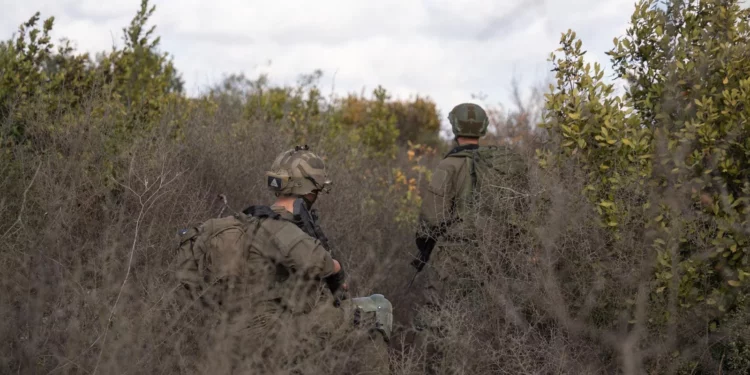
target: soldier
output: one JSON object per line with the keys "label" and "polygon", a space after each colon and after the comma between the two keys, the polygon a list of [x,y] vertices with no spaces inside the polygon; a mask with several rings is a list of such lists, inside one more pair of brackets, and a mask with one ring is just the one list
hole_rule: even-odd
{"label": "soldier", "polygon": [[321,192],[329,192],[331,183],[328,179],[323,161],[305,146],[285,151],[278,156],[266,176],[267,187],[276,194],[276,202],[270,206],[255,205],[233,216],[209,220],[183,234],[178,259],[178,277],[194,300],[200,300],[213,311],[219,311],[220,321],[214,330],[203,365],[207,371],[215,372],[219,368],[231,368],[233,372],[273,373],[282,369],[307,368],[333,365],[313,354],[321,351],[327,338],[343,337],[360,345],[355,348],[367,360],[365,364],[381,373],[387,371],[386,339],[390,333],[390,321],[386,315],[373,316],[379,335],[371,335],[377,329],[367,330],[363,334],[346,332],[356,313],[368,318],[368,312],[380,309],[390,313],[390,302],[377,296],[351,299],[342,304],[333,302],[347,290],[344,271],[340,263],[332,257],[320,240],[303,230],[309,223],[310,210]]}
{"label": "soldier", "polygon": [[[420,254],[410,263],[420,273],[431,257],[434,248],[440,238],[445,236],[452,226],[462,221],[459,213],[467,197],[471,195],[473,174],[473,158],[467,157],[472,155],[472,151],[479,150],[479,139],[485,135],[488,127],[488,118],[485,112],[480,106],[469,103],[463,103],[454,107],[448,116],[456,142],[458,146],[450,151],[434,170],[431,181],[424,196],[419,217],[419,228],[416,235],[416,243]],[[428,283],[427,290],[433,290],[438,286],[434,283]],[[433,257],[434,263],[439,256],[439,250]],[[464,238],[468,233],[459,233]],[[453,234],[458,234],[456,230],[452,230]]]}
{"label": "soldier", "polygon": [[424,294],[426,302],[416,315],[414,324],[417,332],[415,344],[439,355],[441,351],[428,344],[428,332],[439,335],[443,325],[429,318],[429,311],[438,312],[440,303],[451,292],[471,290],[471,286],[465,289],[456,279],[471,280],[472,270],[465,262],[466,255],[462,251],[477,246],[475,224],[481,180],[500,164],[507,170],[518,169],[518,157],[505,147],[479,146],[479,139],[486,135],[489,122],[486,112],[477,104],[463,103],[453,107],[448,116],[457,145],[437,166],[424,196],[419,218],[419,228],[416,235],[416,243],[420,254],[410,263],[419,274],[429,262],[426,272]]}

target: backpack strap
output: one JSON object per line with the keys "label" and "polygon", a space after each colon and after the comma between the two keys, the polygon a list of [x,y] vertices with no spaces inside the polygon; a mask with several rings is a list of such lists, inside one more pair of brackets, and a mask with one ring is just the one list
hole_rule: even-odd
{"label": "backpack strap", "polygon": [[246,215],[255,217],[260,218],[270,218],[276,220],[282,219],[280,215],[272,210],[270,206],[260,205],[253,205],[244,210],[243,213]]}
{"label": "backpack strap", "polygon": [[472,191],[476,191],[477,180],[476,165],[478,161],[478,152],[474,151],[472,153],[472,157],[470,165],[470,172]]}
{"label": "backpack strap", "polygon": [[475,190],[477,182],[476,164],[478,160],[478,151],[480,150],[480,146],[472,144],[470,145],[465,145],[456,147],[446,154],[445,158],[452,157],[461,157],[465,158],[465,163],[466,167],[470,169],[470,181],[471,191]]}

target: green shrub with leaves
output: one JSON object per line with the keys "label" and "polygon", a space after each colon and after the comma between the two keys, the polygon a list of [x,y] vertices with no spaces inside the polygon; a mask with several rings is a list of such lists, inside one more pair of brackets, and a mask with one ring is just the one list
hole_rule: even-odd
{"label": "green shrub with leaves", "polygon": [[[737,1],[673,1],[663,10],[656,7],[656,1],[640,3],[634,15],[633,25],[611,53],[618,74],[630,82],[629,96],[635,109],[643,116],[643,125],[652,132],[660,147],[655,149],[660,164],[652,176],[663,190],[672,186],[689,190],[692,198],[706,215],[710,224],[685,235],[680,240],[696,236],[708,239],[712,247],[703,254],[691,247],[689,241],[680,241],[679,250],[687,264],[681,264],[681,274],[697,263],[707,262],[706,272],[710,272],[709,285],[696,285],[698,280],[689,277],[680,281],[680,293],[684,304],[706,303],[717,304],[722,311],[732,306],[731,297],[738,288],[746,288],[748,284],[748,252],[747,209],[750,197],[750,127],[748,120],[750,97],[750,63],[748,59],[750,35],[750,12]],[[661,226],[665,230],[690,225],[676,220]],[[710,298],[694,289],[710,290]],[[696,255],[706,255],[709,259],[693,260]]]}
{"label": "green shrub with leaves", "polygon": [[[0,121],[5,125],[0,138],[6,142],[28,142],[35,132],[27,128],[31,122],[47,122],[51,115],[77,110],[86,94],[92,90],[95,83],[92,64],[87,54],[74,55],[68,41],[64,41],[55,52],[49,34],[54,24],[54,17],[47,18],[40,29],[37,24],[41,14],[37,12],[26,22],[19,26],[19,33],[14,39],[0,43]],[[38,111],[41,106],[44,110]]]}
{"label": "green shrub with leaves", "polygon": [[351,94],[341,100],[336,104],[337,110],[334,115],[334,122],[338,124],[343,128],[351,132],[353,142],[360,143],[367,147],[373,156],[394,158],[396,150],[396,141],[399,135],[399,131],[396,125],[396,115],[389,109],[388,102],[390,96],[384,88],[378,86],[373,92],[373,99],[371,100]]}
{"label": "green shrub with leaves", "polygon": [[117,132],[127,137],[134,132],[146,130],[144,126],[154,126],[167,108],[182,99],[183,82],[167,53],[159,53],[158,48],[160,37],[154,37],[155,26],[147,28],[147,23],[155,10],[155,6],[149,7],[148,0],[142,0],[140,8],[127,28],[123,29],[124,46],[120,49],[113,49],[109,54],[103,54],[98,62],[98,73],[104,76],[104,80],[111,86],[113,99],[122,104],[125,115],[125,121]]}
{"label": "green shrub with leaves", "polygon": [[[625,95],[615,96],[613,84],[605,84],[600,66],[585,63],[581,42],[571,30],[561,38],[561,57],[552,56],[557,82],[547,95],[543,127],[549,130],[554,145],[539,153],[541,165],[548,167],[574,162],[587,172],[586,194],[599,211],[602,225],[610,227],[613,241],[618,241],[622,228],[635,228],[652,241],[654,261],[652,292],[652,320],[655,329],[695,313],[692,319],[704,319],[706,329],[715,330],[723,312],[739,308],[738,293],[746,291],[750,280],[747,209],[750,192],[750,126],[747,122],[750,99],[750,65],[748,43],[750,36],[750,11],[742,8],[738,1],[705,0],[660,2],[648,0],[638,2],[625,36],[614,40],[615,47],[609,52],[618,78],[628,83]],[[670,301],[679,306],[678,310],[667,308]]]}
{"label": "green shrub with leaves", "polygon": [[[626,186],[641,185],[644,177],[649,176],[650,138],[647,130],[640,127],[640,116],[627,107],[627,100],[613,95],[614,86],[603,82],[603,71],[598,63],[592,66],[584,61],[585,52],[581,51],[582,42],[576,39],[576,34],[570,31],[563,35],[559,51],[564,55],[560,58],[552,56],[557,83],[546,96],[546,117],[542,126],[551,130],[558,140],[562,159],[572,158],[580,162],[580,166],[588,175],[589,183],[586,187],[586,192],[597,205],[603,219],[602,224],[613,228],[616,236],[618,224],[625,219],[621,214],[626,214],[622,203],[616,202],[621,195],[619,190]],[[552,156],[549,150],[542,158],[542,165],[547,166]]]}
{"label": "green shrub with leaves", "polygon": [[94,116],[118,117],[117,125],[111,129],[113,153],[118,143],[131,140],[134,134],[158,123],[162,114],[172,106],[180,105],[183,82],[167,54],[158,52],[159,37],[154,37],[155,25],[147,30],[146,25],[155,10],[155,6],[149,7],[148,0],[142,0],[140,8],[128,27],[124,29],[124,46],[99,55],[94,62],[87,53],[77,54],[66,40],[55,50],[49,35],[54,23],[54,16],[46,19],[40,29],[37,24],[41,16],[38,12],[20,26],[18,36],[0,46],[0,121],[4,123],[3,140],[27,141],[31,138],[44,137],[45,132],[66,130],[53,125],[29,128],[30,124],[50,123],[49,119],[61,113],[76,113],[91,95],[107,96],[108,101],[97,100],[99,107],[86,109]]}
{"label": "green shrub with leaves", "polygon": [[407,100],[393,101],[388,105],[396,117],[396,126],[399,131],[399,135],[397,140],[400,146],[408,146],[409,142],[427,145],[433,147],[437,146],[443,142],[439,139],[440,123],[440,117],[435,102],[428,98],[417,96],[413,99]]}

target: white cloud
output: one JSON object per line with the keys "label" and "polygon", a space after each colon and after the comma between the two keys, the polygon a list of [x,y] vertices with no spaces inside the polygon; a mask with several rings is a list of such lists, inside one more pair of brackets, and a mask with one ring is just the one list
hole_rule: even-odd
{"label": "white cloud", "polygon": [[[634,7],[633,0],[572,0],[568,1],[536,0],[473,0],[455,1],[383,0],[376,2],[341,0],[296,1],[188,0],[162,0],[153,2],[157,7],[153,20],[162,39],[162,48],[172,54],[190,92],[194,93],[219,80],[223,74],[244,72],[250,77],[266,71],[274,82],[293,84],[299,75],[322,69],[325,74],[322,82],[324,91],[330,90],[335,72],[335,89],[339,93],[370,91],[380,83],[399,99],[418,94],[434,98],[444,116],[457,102],[472,101],[471,94],[485,93],[491,102],[507,102],[513,75],[520,77],[522,86],[538,83],[549,75],[548,55],[557,48],[561,33],[573,28],[584,42],[590,61],[599,61],[607,68],[610,62],[604,52],[612,46],[612,38],[623,34]],[[5,40],[38,9],[43,17],[56,16],[54,38],[69,37],[80,49],[94,52],[108,49],[113,42],[121,44],[122,31],[139,7],[139,0],[110,0],[101,4],[93,0],[27,0],[23,2],[0,0],[4,13],[0,14],[0,34]]]}

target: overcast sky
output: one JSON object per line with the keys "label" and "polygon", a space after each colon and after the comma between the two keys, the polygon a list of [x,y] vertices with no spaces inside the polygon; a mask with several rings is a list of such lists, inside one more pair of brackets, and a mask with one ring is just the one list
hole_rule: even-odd
{"label": "overcast sky", "polygon": [[[471,93],[485,93],[491,103],[508,102],[511,80],[515,75],[524,87],[541,82],[550,74],[549,55],[558,45],[561,33],[571,28],[582,37],[589,61],[598,61],[608,68],[610,62],[604,52],[612,47],[613,37],[623,35],[634,8],[635,0],[388,0],[371,1],[351,0],[264,0],[158,0],[152,21],[162,39],[162,49],[171,53],[185,81],[188,93],[195,94],[221,79],[224,74],[243,72],[251,78],[266,72],[275,83],[294,83],[298,75],[320,69],[324,72],[322,86],[327,93],[333,88],[339,93],[370,91],[380,83],[398,99],[417,94],[434,98],[444,118],[454,104],[471,100]],[[121,45],[122,31],[139,7],[140,0],[36,0],[0,0],[0,37],[7,39],[36,11],[42,11],[41,17],[55,16],[54,38],[68,37],[82,50],[94,52],[107,49],[114,43]]]}

